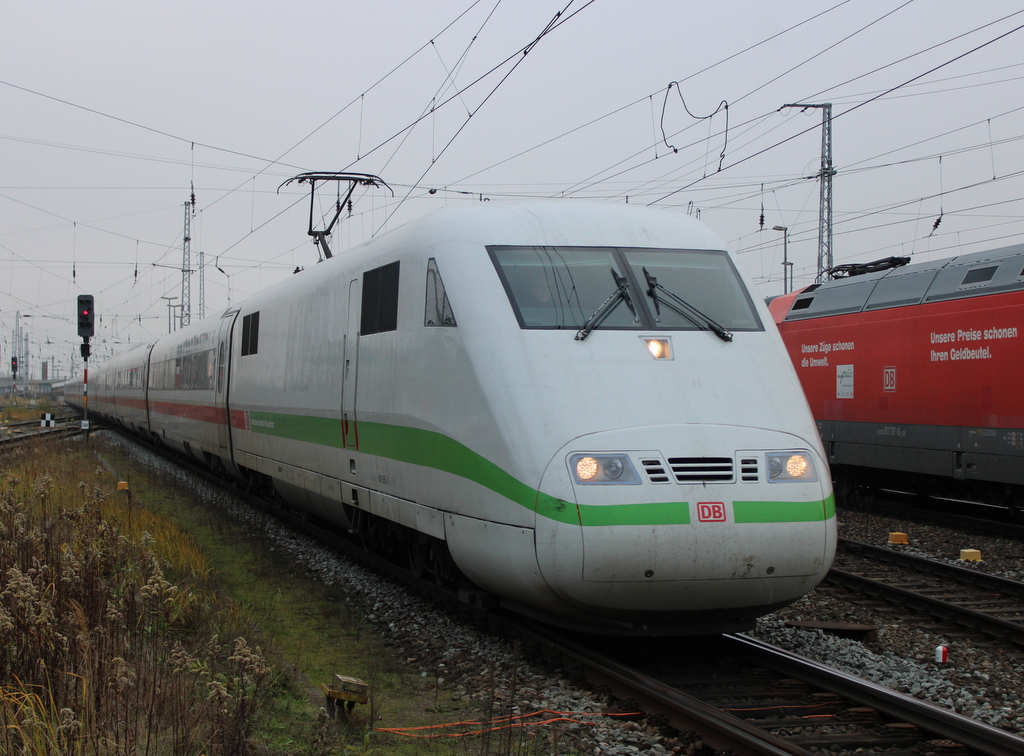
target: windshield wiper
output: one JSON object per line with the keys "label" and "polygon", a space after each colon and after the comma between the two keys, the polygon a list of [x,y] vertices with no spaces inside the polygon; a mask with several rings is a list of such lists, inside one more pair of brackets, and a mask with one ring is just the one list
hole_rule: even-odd
{"label": "windshield wiper", "polygon": [[[729,342],[733,341],[733,334],[711,318],[658,283],[656,279],[644,266],[643,270],[648,286],[647,294],[652,298],[655,306],[656,314],[660,315],[660,303],[664,300],[664,304],[677,313],[704,330],[711,330],[724,341]],[[659,290],[665,294],[667,299],[659,300],[658,294]]]}
{"label": "windshield wiper", "polygon": [[612,267],[611,274],[616,284],[616,288],[600,307],[594,312],[575,336],[575,340],[582,341],[588,336],[621,301],[625,301],[631,312],[636,320],[636,311],[627,290],[629,285],[627,278],[618,275]]}

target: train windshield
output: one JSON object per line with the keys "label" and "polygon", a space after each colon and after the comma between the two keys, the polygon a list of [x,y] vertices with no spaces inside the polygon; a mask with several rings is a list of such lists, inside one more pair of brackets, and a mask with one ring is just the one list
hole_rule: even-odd
{"label": "train windshield", "polygon": [[[621,277],[625,275],[612,249],[592,248],[522,247],[495,247],[490,250],[522,328],[580,329],[596,310],[616,291],[617,285],[612,272]],[[632,328],[640,324],[627,306],[619,306],[610,311],[601,324],[601,328]]]}
{"label": "train windshield", "polygon": [[[726,329],[739,331],[763,329],[749,295],[727,253],[718,251],[576,247],[493,246],[488,249],[522,329],[580,329],[619,289],[623,294],[600,320],[599,329],[633,329],[706,330],[707,324],[679,313],[679,308],[665,306],[665,292],[670,293]],[[651,276],[656,279],[661,293],[654,297],[649,293]],[[623,280],[628,285],[620,289]]]}
{"label": "train windshield", "polygon": [[761,330],[762,326],[748,293],[726,253],[721,251],[643,250],[622,250],[632,271],[647,293],[647,304],[652,307],[655,327],[677,329],[694,328],[693,317],[675,308],[658,303],[657,298],[650,293],[649,277],[653,277],[661,287],[714,322],[729,330]]}

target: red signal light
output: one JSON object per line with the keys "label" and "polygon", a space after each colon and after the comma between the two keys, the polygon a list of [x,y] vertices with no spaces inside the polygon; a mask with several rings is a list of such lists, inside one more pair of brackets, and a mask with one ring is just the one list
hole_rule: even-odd
{"label": "red signal light", "polygon": [[78,309],[78,332],[81,337],[87,340],[94,335],[94,315],[93,311],[94,299],[92,295],[79,295],[77,303]]}

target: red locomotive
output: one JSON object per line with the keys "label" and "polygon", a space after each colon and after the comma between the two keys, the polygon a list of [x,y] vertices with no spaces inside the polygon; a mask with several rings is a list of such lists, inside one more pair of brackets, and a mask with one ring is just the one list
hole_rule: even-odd
{"label": "red locomotive", "polygon": [[1020,379],[1024,368],[1024,248],[1024,244],[908,266],[906,257],[858,266],[843,266],[835,271],[839,278],[773,299],[769,305],[801,381],[833,467],[840,493],[851,485],[876,485],[899,480],[921,493],[998,502],[1019,512],[1024,504],[1024,393]]}

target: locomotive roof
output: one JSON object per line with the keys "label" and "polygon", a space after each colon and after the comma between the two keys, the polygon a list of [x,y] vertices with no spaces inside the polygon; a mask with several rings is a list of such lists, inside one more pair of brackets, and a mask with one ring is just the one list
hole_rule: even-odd
{"label": "locomotive roof", "polygon": [[928,261],[886,270],[841,278],[808,287],[796,293],[784,321],[790,321],[967,298],[1024,290],[1024,243],[935,261]]}

